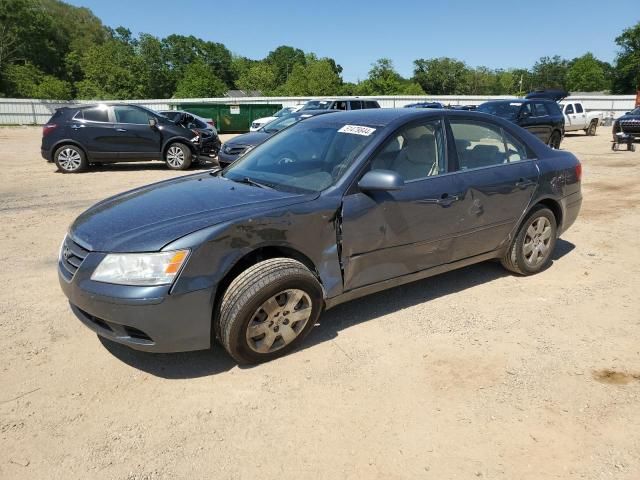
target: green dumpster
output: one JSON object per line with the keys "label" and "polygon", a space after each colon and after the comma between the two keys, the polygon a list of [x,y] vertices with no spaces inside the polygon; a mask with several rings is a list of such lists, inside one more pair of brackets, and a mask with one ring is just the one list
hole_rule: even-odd
{"label": "green dumpster", "polygon": [[249,130],[250,125],[255,119],[270,116],[274,113],[282,108],[282,104],[179,104],[176,109],[187,111],[199,116],[213,119],[219,133],[232,133],[245,132]]}

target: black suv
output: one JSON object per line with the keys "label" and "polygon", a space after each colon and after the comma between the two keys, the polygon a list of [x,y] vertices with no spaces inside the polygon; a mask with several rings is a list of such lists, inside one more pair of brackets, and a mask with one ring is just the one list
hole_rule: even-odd
{"label": "black suv", "polygon": [[477,111],[498,116],[514,123],[529,131],[553,149],[559,148],[564,135],[564,116],[557,103],[547,98],[532,98],[528,99],[499,100],[486,102],[477,107]]}
{"label": "black suv", "polygon": [[86,169],[90,163],[103,163],[162,160],[173,170],[185,170],[203,154],[208,156],[213,144],[219,144],[218,136],[206,136],[178,122],[173,121],[156,112],[137,105],[120,104],[106,105],[99,104],[59,108],[44,127],[41,150],[43,158],[51,162],[55,162],[59,170],[64,173],[75,173]]}
{"label": "black suv", "polygon": [[633,136],[635,140],[640,138],[640,107],[633,109],[633,111],[627,112],[622,116],[615,120],[613,127],[613,135],[615,141],[616,139],[616,134],[620,132]]}

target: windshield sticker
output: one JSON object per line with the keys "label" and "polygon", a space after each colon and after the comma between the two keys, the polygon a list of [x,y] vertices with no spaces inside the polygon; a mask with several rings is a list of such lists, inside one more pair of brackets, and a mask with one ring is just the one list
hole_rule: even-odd
{"label": "windshield sticker", "polygon": [[364,126],[352,125],[345,125],[337,131],[340,133],[345,133],[366,136],[370,136],[377,129],[373,128]]}

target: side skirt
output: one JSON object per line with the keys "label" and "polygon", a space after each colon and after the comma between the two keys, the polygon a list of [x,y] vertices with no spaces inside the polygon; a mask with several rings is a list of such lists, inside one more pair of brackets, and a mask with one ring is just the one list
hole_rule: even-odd
{"label": "side skirt", "polygon": [[467,266],[500,257],[502,250],[498,249],[490,252],[456,261],[457,262],[448,263],[410,274],[390,279],[370,285],[365,286],[345,292],[337,296],[325,300],[325,309],[329,309],[346,302],[371,294],[405,284],[413,282]]}

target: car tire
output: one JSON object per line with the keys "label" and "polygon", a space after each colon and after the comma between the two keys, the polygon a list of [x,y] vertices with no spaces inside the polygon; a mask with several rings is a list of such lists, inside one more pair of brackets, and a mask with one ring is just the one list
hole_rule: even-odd
{"label": "car tire", "polygon": [[234,279],[224,293],[220,306],[218,329],[221,342],[229,354],[239,363],[246,364],[265,362],[286,354],[296,348],[314,326],[323,308],[323,290],[313,273],[300,262],[287,258],[275,258],[262,261],[247,269]]}
{"label": "car tire", "polygon": [[168,146],[165,152],[165,162],[168,168],[172,170],[186,170],[192,165],[192,153],[189,147],[182,143],[178,142],[174,142]]}
{"label": "car tire", "polygon": [[589,136],[594,136],[596,135],[597,125],[597,120],[592,120],[588,127],[586,131],[586,135]]}
{"label": "car tire", "polygon": [[71,144],[60,146],[54,153],[54,161],[59,171],[63,173],[76,173],[81,172],[87,169],[88,165],[85,152],[78,146]]}
{"label": "car tire", "polygon": [[547,208],[540,206],[530,212],[521,225],[507,252],[501,259],[501,263],[508,270],[523,276],[532,275],[541,271],[549,265],[557,240],[557,226],[556,219],[552,211]]}
{"label": "car tire", "polygon": [[561,141],[561,137],[560,132],[556,131],[553,131],[551,135],[548,142],[548,146],[553,149],[559,149],[560,147]]}

